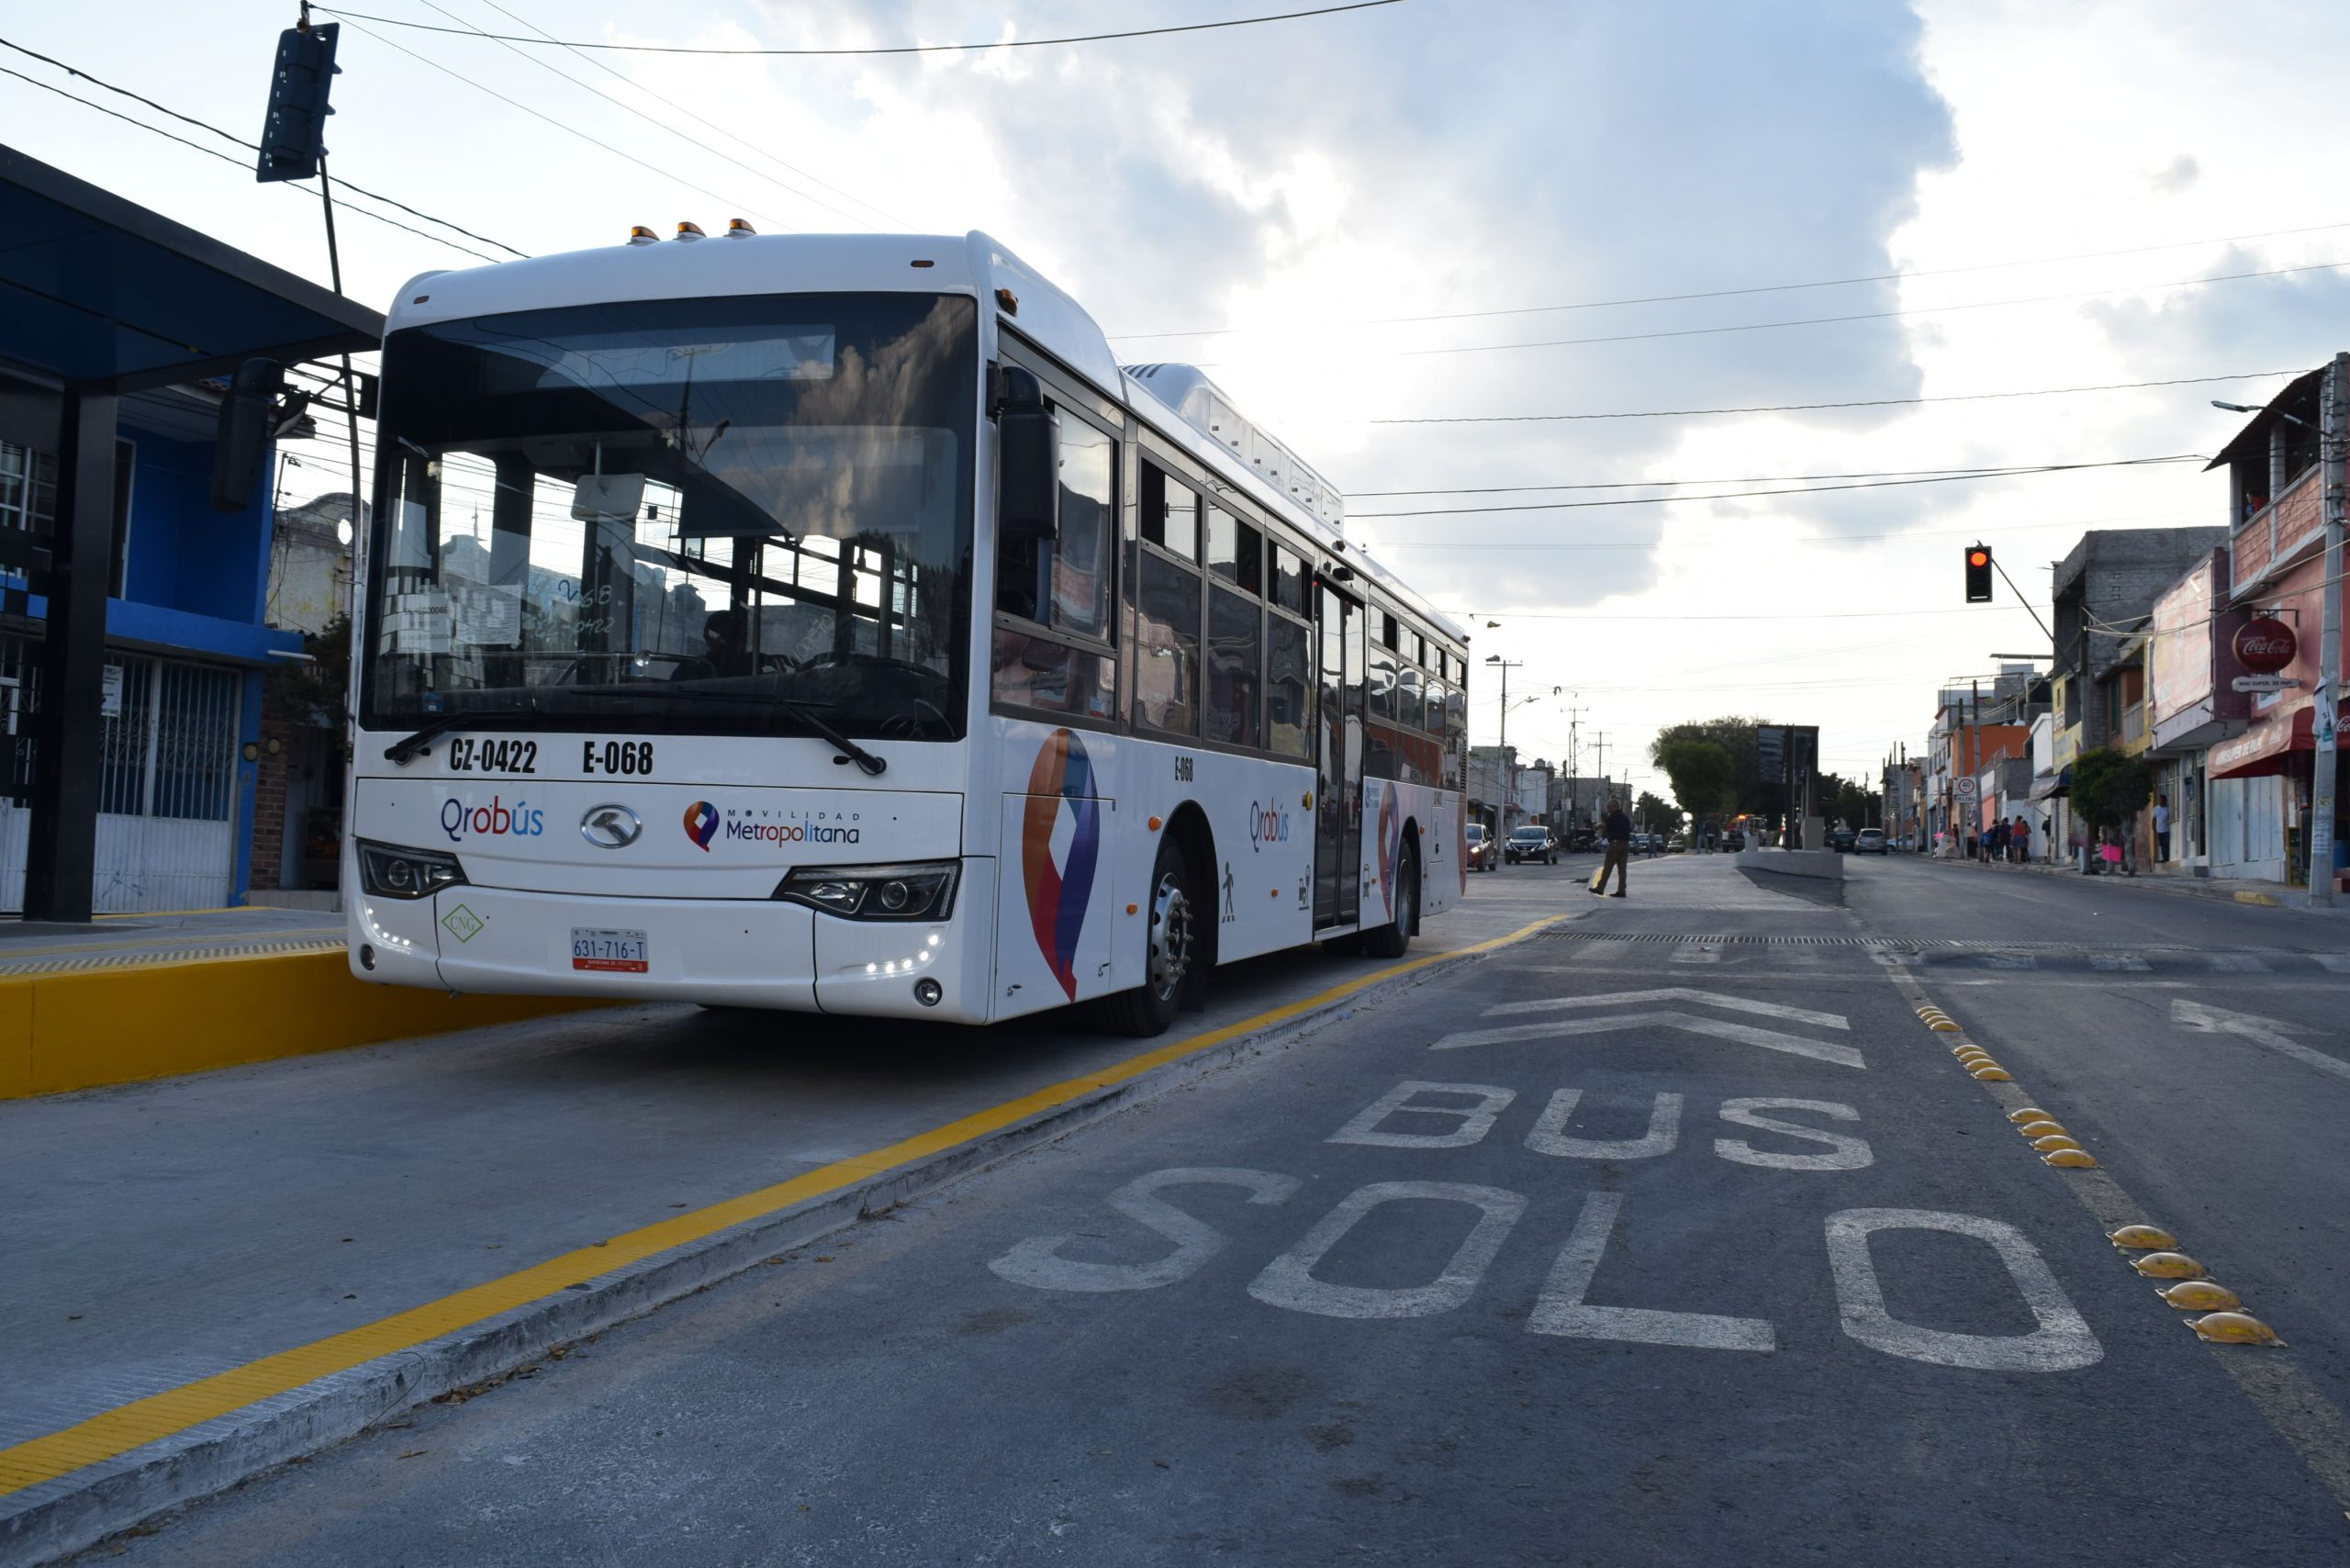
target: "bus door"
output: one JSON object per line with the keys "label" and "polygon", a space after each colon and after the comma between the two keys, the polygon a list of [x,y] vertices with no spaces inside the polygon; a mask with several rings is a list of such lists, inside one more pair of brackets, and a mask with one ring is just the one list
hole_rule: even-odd
{"label": "bus door", "polygon": [[1360,707],[1363,683],[1366,619],[1361,606],[1325,584],[1317,591],[1320,701],[1316,704],[1317,793],[1315,813],[1315,928],[1349,924],[1357,921],[1360,892],[1363,737]]}

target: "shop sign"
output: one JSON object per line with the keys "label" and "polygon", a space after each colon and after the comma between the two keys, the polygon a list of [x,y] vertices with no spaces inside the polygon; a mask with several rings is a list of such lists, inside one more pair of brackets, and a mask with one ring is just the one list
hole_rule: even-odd
{"label": "shop sign", "polygon": [[2261,616],[2249,622],[2236,632],[2232,647],[2238,662],[2247,670],[2261,675],[2276,675],[2292,663],[2298,653],[2298,640],[2292,629],[2277,618]]}

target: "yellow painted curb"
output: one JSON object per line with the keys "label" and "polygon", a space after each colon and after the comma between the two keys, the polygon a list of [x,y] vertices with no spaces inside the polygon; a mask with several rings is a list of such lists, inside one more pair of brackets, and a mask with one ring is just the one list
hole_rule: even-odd
{"label": "yellow painted curb", "polygon": [[0,979],[0,1100],[47,1094],[342,1048],[605,1005],[587,999],[504,996],[449,996],[446,992],[363,984],[351,975],[344,953],[337,951],[199,958]]}
{"label": "yellow painted curb", "polygon": [[2278,901],[2269,894],[2248,890],[2238,890],[2233,895],[2234,901],[2243,903],[2266,907],[2281,907]]}

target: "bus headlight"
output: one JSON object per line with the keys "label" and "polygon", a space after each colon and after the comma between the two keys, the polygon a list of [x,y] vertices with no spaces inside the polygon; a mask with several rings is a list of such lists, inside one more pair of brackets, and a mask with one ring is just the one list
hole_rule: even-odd
{"label": "bus headlight", "polygon": [[881,921],[941,920],[949,916],[959,873],[959,861],[946,861],[861,867],[801,868],[789,872],[772,895],[778,900],[802,903],[845,918]]}
{"label": "bus headlight", "polygon": [[369,895],[403,900],[422,899],[443,888],[465,883],[466,879],[455,856],[439,851],[409,848],[360,841],[355,844],[364,889]]}

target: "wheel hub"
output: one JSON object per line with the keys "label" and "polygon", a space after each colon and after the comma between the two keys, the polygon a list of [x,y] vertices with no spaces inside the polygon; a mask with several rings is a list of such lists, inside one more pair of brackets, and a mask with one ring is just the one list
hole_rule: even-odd
{"label": "wheel hub", "polygon": [[1188,970],[1192,946],[1191,906],[1178,878],[1171,874],[1161,879],[1153,897],[1149,946],[1149,981],[1161,998],[1170,998],[1181,985]]}

